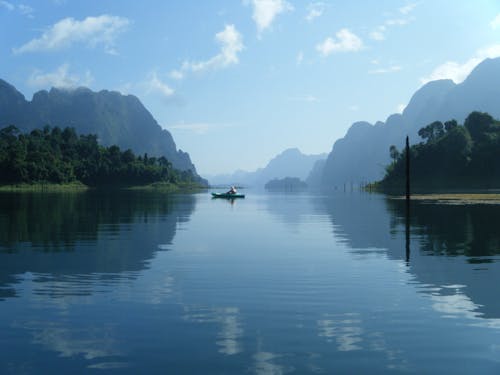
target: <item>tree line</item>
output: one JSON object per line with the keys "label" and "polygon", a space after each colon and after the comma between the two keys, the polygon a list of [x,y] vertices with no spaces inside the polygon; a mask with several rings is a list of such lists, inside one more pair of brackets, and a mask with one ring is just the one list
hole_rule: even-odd
{"label": "tree line", "polygon": [[[447,188],[491,188],[500,186],[500,121],[496,120],[489,114],[475,111],[469,114],[462,125],[453,120],[444,122],[436,121],[420,129],[418,135],[423,139],[420,143],[413,145],[410,149],[410,158],[412,186],[422,188],[440,187]],[[380,185],[384,188],[403,186],[405,179],[405,152],[399,152],[395,146],[391,146],[389,150],[392,163],[386,167],[386,173]]]}
{"label": "tree line", "polygon": [[46,126],[42,129],[35,129],[28,133],[23,133],[16,127],[12,125],[0,130],[0,184],[37,183],[69,183],[77,181],[89,186],[122,185],[142,185],[160,181],[174,184],[196,182],[198,178],[190,171],[180,171],[173,168],[171,163],[164,157],[150,157],[146,154],[137,157],[130,149],[123,151],[116,145],[105,147],[98,144],[97,136],[92,134],[86,135],[78,135],[74,128],[69,127],[63,128]]}

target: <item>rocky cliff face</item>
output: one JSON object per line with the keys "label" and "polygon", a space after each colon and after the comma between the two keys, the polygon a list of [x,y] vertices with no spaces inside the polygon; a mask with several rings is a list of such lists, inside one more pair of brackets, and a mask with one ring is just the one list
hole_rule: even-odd
{"label": "rocky cliff face", "polygon": [[0,80],[0,128],[12,124],[24,131],[29,131],[46,125],[64,127],[69,126],[75,128],[79,134],[97,134],[100,143],[105,146],[115,144],[124,149],[131,149],[138,154],[147,153],[151,156],[164,156],[172,163],[175,168],[182,170],[191,170],[196,173],[196,169],[187,153],[177,149],[174,140],[169,132],[161,127],[137,97],[105,90],[98,92],[94,92],[86,88],[80,88],[72,90],[52,89],[48,91],[43,90],[35,93],[31,102],[26,100],[13,86],[4,81]]}
{"label": "rocky cliff face", "polygon": [[410,136],[410,143],[417,143],[421,140],[417,133],[419,129],[436,120],[443,121],[455,119],[461,124],[468,114],[474,111],[489,112],[494,118],[500,118],[500,58],[485,60],[474,69],[464,82],[458,85],[449,80],[442,80],[430,82],[417,91],[402,114],[396,114],[389,116],[385,122],[378,122],[374,125],[364,122],[358,122],[353,124],[344,137],[335,142],[324,166],[320,183],[323,187],[331,187],[345,183],[357,183],[369,182],[381,179],[385,172],[384,167],[390,162],[389,147],[395,144],[399,149],[403,148],[406,135]]}

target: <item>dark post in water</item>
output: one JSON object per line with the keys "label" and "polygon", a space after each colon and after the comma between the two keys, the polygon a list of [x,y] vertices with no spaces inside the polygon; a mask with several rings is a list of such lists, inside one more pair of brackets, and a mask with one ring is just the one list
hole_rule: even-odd
{"label": "dark post in water", "polygon": [[406,140],[406,207],[405,238],[406,262],[409,263],[410,257],[410,155],[409,138],[407,135]]}
{"label": "dark post in water", "polygon": [[406,199],[408,205],[410,198],[410,151],[409,142],[409,138],[407,135],[406,140]]}

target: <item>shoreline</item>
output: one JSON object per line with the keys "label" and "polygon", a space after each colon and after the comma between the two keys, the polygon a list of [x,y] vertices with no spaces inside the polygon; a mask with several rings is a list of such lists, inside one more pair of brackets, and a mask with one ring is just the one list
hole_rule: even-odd
{"label": "shoreline", "polygon": [[188,183],[175,184],[164,182],[156,182],[151,184],[131,186],[132,185],[119,185],[89,186],[79,182],[75,182],[64,184],[46,183],[37,183],[31,184],[25,183],[4,185],[0,185],[0,192],[67,192],[76,193],[89,191],[110,190],[121,190],[144,191],[156,191],[169,193],[186,192],[192,193],[205,190],[208,188],[201,185]]}
{"label": "shoreline", "polygon": [[[426,194],[417,194],[411,195],[411,200],[415,201],[442,204],[458,205],[477,204],[500,205],[500,193],[430,193]],[[404,200],[406,196],[395,196],[390,199]]]}

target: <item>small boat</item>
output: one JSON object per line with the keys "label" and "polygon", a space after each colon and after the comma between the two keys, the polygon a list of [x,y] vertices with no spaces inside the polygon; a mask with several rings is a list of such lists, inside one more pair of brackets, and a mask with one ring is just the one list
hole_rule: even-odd
{"label": "small boat", "polygon": [[233,194],[229,193],[213,193],[212,191],[212,198],[223,198],[228,199],[241,198],[245,198],[245,196],[244,194],[234,193]]}

